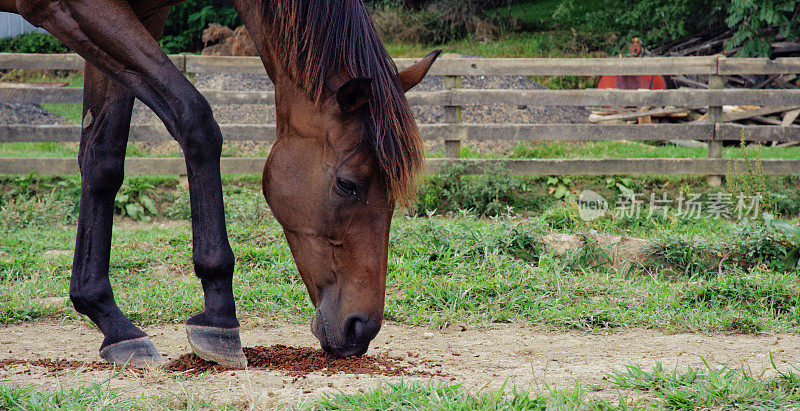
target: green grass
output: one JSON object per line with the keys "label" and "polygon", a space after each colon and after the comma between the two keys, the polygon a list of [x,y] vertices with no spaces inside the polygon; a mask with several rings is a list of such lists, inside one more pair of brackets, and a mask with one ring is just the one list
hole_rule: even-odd
{"label": "green grass", "polygon": [[[707,150],[703,148],[693,148],[670,145],[655,145],[639,142],[602,141],[604,142],[556,142],[534,143],[519,143],[514,149],[511,158],[707,158]],[[773,147],[751,147],[746,149],[750,158],[754,158],[756,153],[760,152],[761,158],[790,159],[800,158],[800,147],[777,148]],[[723,149],[723,158],[742,158],[742,148],[735,146],[728,146]]]}
{"label": "green grass", "polygon": [[794,370],[777,372],[777,376],[753,375],[742,369],[706,363],[704,369],[675,369],[668,371],[659,363],[648,369],[632,365],[609,373],[609,379],[616,390],[616,401],[605,401],[579,383],[567,389],[547,386],[539,392],[503,388],[496,391],[489,390],[472,393],[457,385],[409,383],[384,383],[372,390],[358,394],[332,393],[305,405],[308,409],[331,410],[356,409],[389,410],[408,409],[455,410],[525,410],[580,409],[624,410],[635,408],[658,409],[771,409],[794,408],[800,406],[800,376]]}
{"label": "green grass", "polygon": [[17,411],[28,410],[121,410],[134,408],[143,409],[145,407],[138,406],[135,402],[121,398],[119,389],[109,389],[104,386],[105,381],[92,384],[79,385],[71,388],[60,386],[54,390],[43,390],[39,387],[29,386],[16,386],[0,384],[0,409]]}
{"label": "green grass", "polygon": [[[796,367],[785,371],[772,370],[771,377],[765,373],[753,374],[742,368],[733,368],[723,364],[704,363],[705,367],[665,369],[660,362],[651,367],[629,365],[607,373],[608,386],[585,386],[578,382],[573,386],[561,387],[546,385],[532,389],[504,386],[497,390],[487,389],[472,391],[459,384],[452,385],[441,382],[381,382],[374,389],[358,392],[328,392],[317,398],[294,404],[291,408],[321,410],[350,410],[359,409],[382,410],[537,410],[566,409],[601,410],[654,409],[784,409],[800,407],[800,376]],[[51,389],[29,386],[0,385],[0,408],[11,410],[80,409],[113,410],[138,409],[217,409],[240,408],[207,401],[193,402],[174,396],[150,397],[107,386],[105,381],[67,387],[61,386]],[[606,391],[601,399],[598,391]]]}
{"label": "green grass", "polygon": [[[746,264],[732,258],[721,264],[718,259],[686,260],[687,256],[669,256],[674,247],[654,248],[654,263],[622,269],[596,264],[606,251],[589,246],[571,255],[556,258],[539,242],[542,235],[552,232],[585,233],[596,231],[646,237],[686,237],[691,244],[705,241],[730,250],[750,250],[755,243],[740,234],[751,229],[729,221],[605,217],[587,224],[578,218],[576,208],[555,205],[539,216],[524,218],[504,215],[494,219],[477,219],[467,212],[449,217],[413,218],[396,215],[389,241],[386,318],[401,323],[436,327],[457,321],[484,324],[495,322],[526,322],[551,328],[590,330],[619,327],[645,327],[669,330],[754,332],[759,331],[797,331],[800,324],[799,278],[769,265],[783,250],[765,242],[766,252],[748,257]],[[76,203],[74,179],[44,183],[18,178],[15,191],[7,191],[0,206],[0,225],[5,233],[0,240],[0,323],[7,324],[39,318],[79,318],[69,305],[55,306],[44,304],[44,298],[68,295],[71,256],[44,257],[47,250],[71,250],[74,245],[74,226]],[[165,229],[156,225],[115,229],[110,270],[118,302],[131,319],[140,324],[179,323],[203,308],[199,282],[191,272],[191,226],[185,222]],[[281,231],[258,191],[249,183],[230,181],[225,190],[229,235],[237,260],[233,281],[240,316],[305,321],[313,314],[307,294]],[[188,219],[188,197],[183,190],[156,194],[173,181],[167,178],[148,193],[160,204],[159,218]],[[35,191],[53,193],[31,195]]]}

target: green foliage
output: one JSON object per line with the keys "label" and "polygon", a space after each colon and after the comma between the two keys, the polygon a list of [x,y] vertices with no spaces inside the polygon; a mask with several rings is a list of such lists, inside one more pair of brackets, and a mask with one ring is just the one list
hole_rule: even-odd
{"label": "green foliage", "polygon": [[[625,38],[640,37],[646,47],[652,47],[662,42],[682,37],[721,21],[724,16],[723,2],[719,0],[646,0],[633,2],[622,0],[599,0],[593,1],[563,0],[553,16],[560,23],[574,27],[580,27],[597,32],[616,32],[624,34]],[[619,44],[620,50],[626,44]]]}
{"label": "green foliage", "polygon": [[800,20],[798,16],[800,9],[800,0],[730,0],[727,9],[729,14],[725,21],[729,27],[738,29],[725,48],[732,50],[738,47],[737,56],[744,57],[769,57],[771,53],[771,43],[778,34],[789,39],[797,39],[800,35]]}
{"label": "green foliage", "polygon": [[372,16],[379,34],[384,41],[391,42],[395,41],[432,44],[450,42],[472,37],[482,40],[494,38],[508,22],[507,15],[496,13],[486,13],[490,9],[510,2],[506,0],[434,0],[418,2],[411,8],[401,6],[399,2],[385,1],[373,2]]}
{"label": "green foliage", "polygon": [[188,0],[181,4],[173,6],[167,21],[160,43],[165,52],[170,53],[195,52],[203,49],[202,33],[211,23],[215,23],[235,28],[243,23],[231,6],[224,0]]}
{"label": "green foliage", "polygon": [[441,173],[428,179],[418,190],[417,203],[410,206],[410,211],[418,214],[443,213],[461,210],[470,210],[474,213],[481,216],[495,216],[509,213],[517,202],[519,194],[527,191],[527,186],[520,179],[509,175],[508,170],[501,165],[490,165],[485,168],[483,175],[475,176],[467,176],[468,165],[457,163],[443,168]]}
{"label": "green foliage", "polygon": [[783,220],[773,218],[770,214],[766,213],[764,217],[766,225],[778,234],[780,243],[786,247],[783,263],[783,268],[787,270],[794,269],[800,269],[800,227]]}
{"label": "green foliage", "polygon": [[572,180],[569,176],[548,176],[545,184],[548,186],[548,194],[559,200],[572,201],[577,198]]}
{"label": "green foliage", "polygon": [[30,32],[13,37],[8,37],[0,39],[0,52],[25,53],[38,53],[42,54],[65,53],[71,52],[64,44],[50,34]]}
{"label": "green foliage", "polygon": [[599,0],[593,1],[563,0],[553,16],[562,24],[573,27],[580,27],[590,31],[620,33],[626,40],[617,45],[617,51],[622,51],[632,37],[640,37],[646,47],[652,48],[662,43],[689,35],[706,28],[724,24],[737,30],[727,47],[730,51],[738,48],[737,55],[743,57],[769,57],[771,52],[770,44],[778,34],[792,41],[800,37],[800,20],[798,16],[800,0],[734,0],[730,1],[714,0],[646,0],[634,2],[622,0]]}
{"label": "green foliage", "polygon": [[145,179],[129,179],[121,188],[116,195],[114,201],[116,212],[123,216],[127,216],[136,221],[150,221],[151,216],[158,215],[158,210],[154,200],[146,194],[149,190],[156,187]]}

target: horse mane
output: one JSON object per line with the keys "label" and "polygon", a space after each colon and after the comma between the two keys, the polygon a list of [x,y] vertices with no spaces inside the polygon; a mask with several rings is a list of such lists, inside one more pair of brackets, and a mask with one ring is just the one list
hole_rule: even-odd
{"label": "horse mane", "polygon": [[423,160],[420,134],[406,100],[397,75],[397,68],[379,38],[363,0],[264,0],[262,10],[267,21],[272,21],[282,53],[284,67],[292,80],[315,102],[319,102],[327,93],[334,92],[328,84],[329,79],[338,78],[345,81],[360,77],[372,77],[372,95],[364,116],[365,131],[392,200],[407,199],[413,193],[413,185]]}

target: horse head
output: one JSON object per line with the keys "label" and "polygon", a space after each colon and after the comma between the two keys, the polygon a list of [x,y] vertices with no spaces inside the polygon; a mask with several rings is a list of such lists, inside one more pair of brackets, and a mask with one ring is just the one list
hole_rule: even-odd
{"label": "horse head", "polygon": [[263,193],[275,217],[282,226],[297,266],[316,310],[311,325],[324,350],[338,356],[362,355],[380,329],[383,317],[390,223],[396,201],[403,198],[412,188],[414,176],[421,166],[422,158],[419,134],[403,93],[420,82],[440,53],[436,51],[407,69],[374,77],[339,79],[318,99],[310,98],[290,82],[276,82],[276,96],[278,137],[269,155],[263,174]]}

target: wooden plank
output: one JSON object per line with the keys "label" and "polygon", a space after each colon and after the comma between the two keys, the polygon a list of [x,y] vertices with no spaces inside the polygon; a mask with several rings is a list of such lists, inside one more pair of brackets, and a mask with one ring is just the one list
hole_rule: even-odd
{"label": "wooden plank", "polygon": [[[679,137],[690,140],[711,140],[714,124],[606,125],[576,124],[423,124],[419,126],[423,139],[440,141],[447,140],[457,140],[477,142],[494,141],[588,141],[619,140],[640,141],[644,140],[665,141]],[[36,125],[32,126],[10,125],[0,125],[0,142],[78,142],[80,138],[80,125]],[[725,124],[718,126],[717,133],[720,140],[739,141],[743,130],[747,141],[794,141],[798,139],[798,127],[746,126]],[[224,124],[220,126],[226,141],[249,140],[270,143],[275,139],[275,126],[270,124],[249,125],[247,124],[237,125]],[[131,129],[131,141],[163,141],[172,139],[162,125],[134,125]]]}
{"label": "wooden plank", "polygon": [[713,135],[713,126],[709,124],[664,124],[642,125],[606,125],[584,124],[461,124],[455,125],[433,124],[420,125],[420,130],[425,140],[459,140],[471,142],[502,141],[601,141],[605,140],[654,141],[664,141],[674,139],[679,135],[682,139],[701,140],[710,140]]}
{"label": "wooden plank", "polygon": [[751,118],[757,116],[761,116],[793,110],[800,107],[792,106],[779,106],[777,107],[765,107],[753,110],[745,110],[728,113],[723,113],[723,122],[731,122]]}
{"label": "wooden plank", "polygon": [[684,108],[659,108],[656,109],[617,114],[605,115],[596,115],[588,117],[588,122],[595,123],[606,121],[635,119],[634,118],[640,119],[643,117],[664,115],[680,113],[684,113],[688,111]]}
{"label": "wooden plank", "polygon": [[753,126],[733,124],[716,124],[716,139],[720,141],[739,141],[744,137],[745,141],[769,142],[773,141],[786,142],[795,142],[800,141],[800,127],[759,126]]}
{"label": "wooden plank", "polygon": [[[608,75],[693,74],[712,74],[717,72],[717,56],[701,56],[699,57],[660,57],[633,59],[615,58],[494,58],[440,58],[431,68],[428,75],[460,75],[471,76],[494,75],[519,75],[523,76],[540,75],[550,75],[561,76],[565,75],[582,76]],[[420,59],[394,59],[399,69],[404,69]]]}
{"label": "wooden plank", "polygon": [[[83,58],[76,54],[39,54],[17,53],[0,53],[0,69],[17,69],[40,70],[83,70],[85,65]],[[184,55],[169,55],[169,57],[180,70],[184,72],[185,64],[185,59]]]}
{"label": "wooden plank", "polygon": [[[425,173],[430,174],[436,173],[447,163],[457,162],[468,165],[468,173],[479,174],[490,164],[499,163],[513,175],[608,175],[631,174],[674,174],[678,175],[705,174],[725,174],[733,160],[725,159],[645,158],[634,159],[520,159],[516,160],[472,159],[426,159]],[[77,160],[69,158],[0,158],[0,174],[27,174],[33,172],[39,174],[74,174],[78,172]],[[131,175],[152,174],[185,174],[184,158],[128,158],[125,165],[126,173]],[[223,174],[261,174],[266,158],[221,158],[221,169]],[[800,160],[762,159],[764,173],[768,175],[800,175]]]}
{"label": "wooden plank", "polygon": [[[80,125],[0,125],[0,143],[15,142],[80,142],[81,129]],[[219,126],[226,141],[238,141],[249,140],[270,143],[274,141],[276,132],[275,124],[224,124]],[[167,141],[172,139],[163,125],[158,124],[152,125],[132,125],[129,138],[131,142],[154,141]]]}
{"label": "wooden plank", "polygon": [[185,55],[186,72],[191,73],[227,73],[250,74],[266,74],[265,68],[259,57],[243,57],[221,56]]}
{"label": "wooden plank", "polygon": [[82,104],[83,88],[71,88],[67,87],[57,88],[35,87],[18,87],[0,86],[0,102],[4,103],[25,104],[65,103]]}
{"label": "wooden plank", "polygon": [[791,126],[800,115],[800,109],[796,109],[786,112],[784,115],[781,122],[781,126],[786,127],[787,127]]}
{"label": "wooden plank", "polygon": [[755,75],[760,74],[764,75],[773,74],[796,74],[800,73],[800,58],[796,57],[779,58],[771,60],[766,58],[733,58],[719,57],[719,75],[739,75],[746,74]]}
{"label": "wooden plank", "polygon": [[[545,124],[421,124],[419,128],[424,139],[431,140],[494,141],[573,141],[627,140],[636,141],[649,140],[662,141],[672,139],[679,136],[685,139],[700,140],[708,140],[712,137],[713,124],[663,124],[641,125]],[[80,125],[0,125],[0,142],[80,142]],[[249,140],[271,142],[275,139],[275,125],[269,124],[220,124],[224,139],[228,141]],[[163,125],[132,125],[130,136],[130,141],[162,141],[171,139]]]}
{"label": "wooden plank", "polygon": [[[800,90],[757,90],[735,89],[711,90],[682,89],[670,90],[536,90],[454,89],[442,91],[424,92],[409,92],[406,96],[410,105],[429,106],[469,106],[502,105],[516,106],[523,105],[546,106],[649,106],[706,107],[710,105],[723,105],[800,106]],[[78,104],[82,102],[82,88],[40,88],[30,87],[24,88],[0,87],[0,102],[11,102],[21,104],[64,103],[73,103]],[[274,91],[246,91],[200,90],[212,105],[243,104],[259,104],[274,105]]]}
{"label": "wooden plank", "polygon": [[[77,159],[67,158],[0,158],[0,174],[27,174],[33,172],[37,174],[52,174],[59,175],[74,174],[79,172]],[[149,175],[186,174],[185,158],[127,158],[125,162],[125,173],[129,175]],[[221,174],[260,174],[263,169],[266,158],[221,158]]]}
{"label": "wooden plank", "polygon": [[[447,58],[439,59],[428,74],[435,75],[626,75],[669,74],[677,75],[706,74],[732,75],[737,74],[797,74],[800,70],[800,58],[757,59],[721,58],[710,56],[694,57],[660,57],[636,59],[605,58],[591,59],[572,58],[530,59],[518,59]],[[230,57],[187,55],[170,55],[177,67],[193,73],[223,72],[236,73],[265,73],[259,57]],[[0,69],[83,70],[83,59],[75,54],[56,54],[52,55],[9,53],[0,53]],[[419,59],[395,59],[399,69],[408,67]]]}
{"label": "wooden plank", "polygon": [[[733,160],[722,159],[648,158],[637,159],[533,159],[511,160],[479,159],[462,159],[458,160],[440,159],[426,159],[425,174],[433,174],[438,172],[443,165],[455,162],[466,164],[468,174],[482,174],[486,166],[498,163],[514,175],[610,175],[631,174],[650,175],[654,174],[677,175],[725,174]],[[800,174],[800,160],[768,159],[761,159],[765,175],[795,175]]]}

